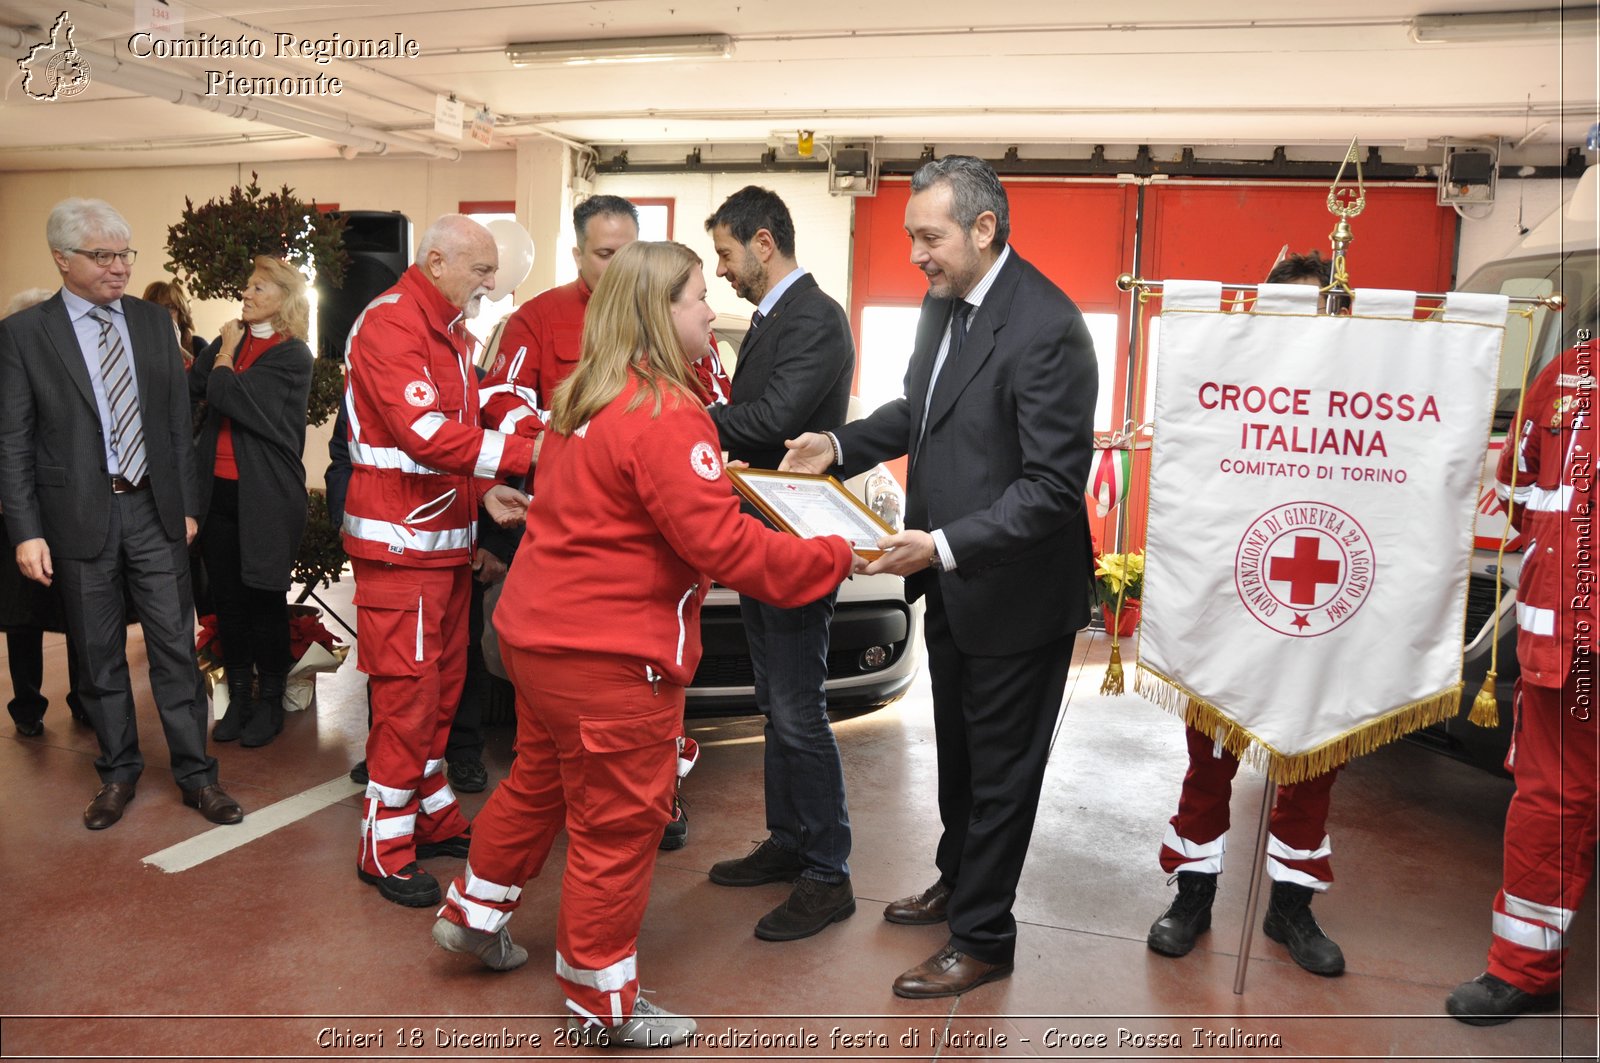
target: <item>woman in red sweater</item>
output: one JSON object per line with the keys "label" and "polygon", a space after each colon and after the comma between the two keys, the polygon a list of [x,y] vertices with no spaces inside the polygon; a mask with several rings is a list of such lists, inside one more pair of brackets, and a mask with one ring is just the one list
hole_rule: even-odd
{"label": "woman in red sweater", "polygon": [[666,1012],[639,995],[636,947],[658,843],[671,811],[685,688],[701,657],[699,609],[711,577],[737,590],[789,608],[810,602],[835,588],[854,569],[854,555],[842,538],[803,540],[775,532],[743,513],[723,471],[716,431],[696,393],[689,360],[701,352],[712,320],[700,258],[681,244],[637,242],[620,250],[594,292],[586,317],[579,366],[554,394],[550,428],[537,465],[526,530],[494,619],[506,667],[516,689],[518,725],[515,763],[476,821],[465,873],[453,881],[432,937],[450,951],[472,953],[493,969],[512,969],[528,958],[504,929],[526,881],[537,874],[563,825],[570,836],[557,925],[556,977],[572,1011],[569,1026],[585,1043],[656,1048],[683,1042],[695,1029],[694,1020]]}
{"label": "woman in red sweater", "polygon": [[[282,730],[284,681],[291,666],[287,602],[291,568],[306,524],[307,498],[302,457],[313,356],[304,340],[310,323],[305,277],[282,259],[260,256],[245,287],[240,319],[224,324],[221,337],[196,359],[189,375],[190,395],[202,417],[195,443],[204,520],[199,541],[217,617],[229,695],[228,710],[213,730],[213,739],[257,747],[269,743]],[[252,700],[252,684],[259,678],[259,700]]]}

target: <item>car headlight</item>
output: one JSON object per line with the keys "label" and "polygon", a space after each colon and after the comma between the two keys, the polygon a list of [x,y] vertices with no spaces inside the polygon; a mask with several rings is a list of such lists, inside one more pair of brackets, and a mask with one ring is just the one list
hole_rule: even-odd
{"label": "car headlight", "polygon": [[904,492],[899,483],[884,466],[879,465],[867,475],[864,492],[866,504],[881,520],[897,532],[903,530]]}

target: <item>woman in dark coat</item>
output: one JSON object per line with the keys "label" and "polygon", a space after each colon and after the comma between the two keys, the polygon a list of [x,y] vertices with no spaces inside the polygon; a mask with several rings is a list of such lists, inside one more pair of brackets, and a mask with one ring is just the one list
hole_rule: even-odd
{"label": "woman in dark coat", "polygon": [[[229,708],[213,730],[213,739],[254,747],[270,743],[283,728],[283,687],[291,665],[286,594],[307,517],[307,495],[302,457],[308,396],[312,378],[312,354],[304,340],[310,323],[305,279],[293,266],[279,259],[258,256],[243,295],[241,320],[227,322],[220,337],[196,359],[189,376],[191,399],[205,409],[195,442],[204,522],[199,540],[215,605],[229,693]],[[251,697],[253,679],[258,681],[258,700]]]}

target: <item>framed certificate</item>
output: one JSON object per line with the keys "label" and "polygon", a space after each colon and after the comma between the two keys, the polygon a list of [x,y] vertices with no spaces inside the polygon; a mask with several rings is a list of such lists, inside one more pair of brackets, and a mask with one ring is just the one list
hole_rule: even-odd
{"label": "framed certificate", "polygon": [[837,535],[849,542],[857,555],[870,560],[883,555],[876,542],[895,532],[832,476],[743,468],[728,468],[726,472],[739,492],[778,528],[803,538]]}

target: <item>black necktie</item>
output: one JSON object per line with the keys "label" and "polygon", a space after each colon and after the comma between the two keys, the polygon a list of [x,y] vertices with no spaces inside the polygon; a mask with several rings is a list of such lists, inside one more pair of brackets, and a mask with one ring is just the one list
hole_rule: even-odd
{"label": "black necktie", "polygon": [[952,313],[949,343],[944,368],[948,368],[959,357],[968,327],[968,323],[973,305],[963,300],[958,301]]}

